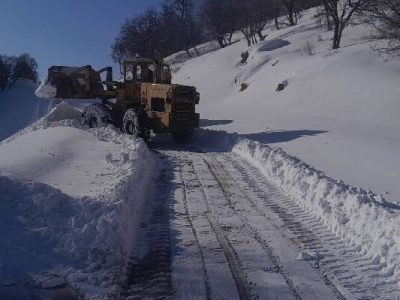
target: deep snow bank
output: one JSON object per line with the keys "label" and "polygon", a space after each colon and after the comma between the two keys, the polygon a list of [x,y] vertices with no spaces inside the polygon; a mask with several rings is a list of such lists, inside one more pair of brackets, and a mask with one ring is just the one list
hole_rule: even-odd
{"label": "deep snow bank", "polygon": [[290,197],[305,209],[325,223],[337,235],[347,240],[351,245],[358,246],[361,253],[369,255],[388,275],[394,274],[398,279],[400,276],[400,242],[398,238],[400,234],[400,207],[386,202],[383,197],[360,189],[349,186],[340,181],[336,181],[326,176],[321,172],[314,169],[298,159],[287,154],[281,149],[269,147],[260,143],[244,139],[234,146],[233,151],[248,160],[255,166],[286,195]]}
{"label": "deep snow bank", "polygon": [[141,223],[141,216],[146,194],[155,169],[155,160],[144,143],[109,127],[101,129],[84,130],[79,120],[80,112],[65,103],[61,103],[46,116],[0,144],[0,232],[1,236],[0,263],[0,282],[22,280],[28,273],[32,273],[33,284],[44,286],[55,277],[61,278],[85,294],[86,299],[100,299],[117,298],[118,286],[127,264],[128,258],[135,249],[133,242]]}
{"label": "deep snow bank", "polygon": [[48,113],[53,104],[53,101],[39,98],[35,96],[34,92],[37,86],[32,81],[20,79],[13,83],[10,88],[0,93],[0,141],[6,138],[24,128]]}

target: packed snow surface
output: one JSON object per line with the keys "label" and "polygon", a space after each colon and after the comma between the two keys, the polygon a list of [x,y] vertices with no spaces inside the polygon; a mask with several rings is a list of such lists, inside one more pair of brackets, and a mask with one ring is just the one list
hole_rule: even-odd
{"label": "packed snow surface", "polygon": [[[199,109],[202,119],[202,125],[208,128],[236,132],[247,138],[279,147],[323,171],[329,176],[380,194],[393,201],[400,202],[400,161],[399,157],[400,149],[400,92],[397,79],[400,72],[400,63],[392,58],[385,60],[372,50],[373,43],[369,39],[371,29],[363,25],[351,26],[345,29],[341,49],[331,50],[332,32],[327,32],[318,27],[313,16],[316,10],[312,9],[304,13],[297,26],[277,30],[270,23],[267,40],[248,48],[246,41],[242,40],[232,45],[186,61],[181,58],[185,54],[175,55],[169,59],[172,64],[176,61],[179,69],[173,76],[174,82],[196,86],[201,94]],[[246,50],[251,55],[245,64],[240,64],[241,54]],[[277,92],[277,85],[286,82],[285,90]],[[240,93],[241,83],[249,84],[247,89]]]}

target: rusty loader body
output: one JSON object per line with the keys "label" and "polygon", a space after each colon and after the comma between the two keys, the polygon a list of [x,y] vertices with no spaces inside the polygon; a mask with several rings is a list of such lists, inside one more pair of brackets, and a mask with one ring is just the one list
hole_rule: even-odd
{"label": "rusty loader body", "polygon": [[[177,142],[189,142],[195,129],[199,127],[199,114],[194,110],[199,101],[199,94],[194,87],[175,84],[171,84],[171,73],[168,65],[165,65],[161,59],[136,58],[123,63],[123,81],[112,81],[112,69],[108,67],[98,71],[93,70],[90,66],[76,68],[60,66],[54,66],[49,69],[48,83],[56,88],[56,98],[65,99],[90,99],[97,98],[102,100],[101,104],[90,105],[85,108],[83,114],[83,121],[91,127],[105,126],[110,122],[125,132],[146,139],[150,138],[151,134],[170,133]],[[102,80],[102,73],[105,73],[105,80]]]}

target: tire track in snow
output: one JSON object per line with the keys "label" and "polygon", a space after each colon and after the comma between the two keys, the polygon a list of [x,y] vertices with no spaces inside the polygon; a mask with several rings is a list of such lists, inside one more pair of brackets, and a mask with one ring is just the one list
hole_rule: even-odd
{"label": "tire track in snow", "polygon": [[[250,299],[247,295],[240,293],[243,289],[237,285],[237,278],[241,277],[241,274],[233,274],[231,270],[237,270],[230,264],[232,263],[227,256],[224,248],[221,244],[221,241],[218,236],[207,216],[210,210],[204,194],[203,187],[197,176],[197,174],[193,167],[191,160],[186,157],[186,153],[175,152],[169,155],[180,164],[180,174],[184,188],[184,195],[183,199],[187,216],[191,220],[190,224],[202,253],[202,261],[205,268],[204,273],[206,277],[207,287],[208,292],[207,295],[208,299]],[[243,283],[243,278],[238,281]]]}
{"label": "tire track in snow", "polygon": [[169,175],[167,169],[162,169],[154,185],[155,191],[153,201],[149,201],[146,208],[147,217],[142,224],[142,235],[136,242],[135,246],[138,253],[130,259],[126,276],[127,277],[125,289],[121,296],[128,300],[141,299],[172,299],[174,292],[172,287],[171,274],[171,264],[172,260],[171,243],[170,207]]}
{"label": "tire track in snow", "polygon": [[247,280],[243,279],[246,277],[241,273],[243,273],[235,251],[229,241],[228,241],[218,223],[211,214],[207,213],[206,212],[206,216],[210,224],[213,229],[222,248],[228,261],[228,263],[235,281],[239,295],[239,298],[242,300],[250,299],[250,294],[247,288],[248,284]]}
{"label": "tire track in snow", "polygon": [[[186,236],[182,234],[179,251],[173,251],[172,264],[172,284],[178,294],[174,294],[174,299],[229,299],[397,299],[398,293],[397,285],[381,273],[376,263],[359,253],[359,248],[349,245],[343,240],[336,236],[319,220],[303,209],[296,203],[284,196],[262,176],[260,172],[239,156],[229,153],[206,153],[171,150],[159,150],[173,166],[166,168],[173,173],[178,187],[174,197],[174,216],[172,222],[174,228],[181,233],[186,232]],[[271,284],[276,280],[284,281],[284,291],[271,297]],[[306,258],[292,259],[299,254],[311,253],[317,253],[317,257]],[[163,188],[158,189],[157,194],[162,193],[171,183],[171,179],[164,179]],[[306,271],[304,275],[299,273],[299,267]],[[195,274],[189,276],[188,270],[195,270]],[[191,294],[194,285],[198,293]],[[189,264],[184,272],[185,264]],[[285,245],[282,249],[281,241]]]}
{"label": "tire track in snow", "polygon": [[[295,299],[312,299],[316,298],[331,299],[335,299],[328,289],[319,287],[319,290],[313,286],[308,286],[307,282],[299,280],[301,274],[289,273],[285,266],[266,240],[261,237],[260,230],[256,224],[259,220],[255,221],[251,220],[247,217],[257,215],[263,218],[266,216],[256,211],[252,201],[247,197],[240,197],[240,199],[234,199],[236,195],[244,196],[238,191],[232,191],[230,186],[237,186],[237,183],[232,181],[228,173],[224,169],[213,157],[207,156],[201,156],[209,171],[218,183],[223,195],[227,200],[231,208],[239,218],[250,235],[261,245],[264,250],[264,255],[266,255],[272,260],[275,265],[275,268],[284,279]],[[243,204],[244,200],[248,200],[248,204],[238,208],[238,202]],[[293,280],[294,275],[298,275],[297,282]],[[326,285],[320,280],[319,285]],[[312,278],[317,282],[319,278]]]}
{"label": "tire track in snow", "polygon": [[[335,236],[323,224],[292,201],[284,196],[268,183],[261,173],[238,156],[222,155],[217,159],[226,166],[240,182],[244,182],[254,193],[258,206],[270,208],[283,222],[285,227],[292,233],[290,238],[298,245],[300,249],[316,251],[324,256],[319,260],[315,261],[315,268],[320,269],[327,281],[335,286],[342,295],[349,299],[398,299],[399,293],[397,283],[389,278],[384,274],[379,274],[380,270],[372,260],[362,255],[357,247],[347,245],[344,241]],[[266,193],[271,195],[274,197],[266,197]]]}

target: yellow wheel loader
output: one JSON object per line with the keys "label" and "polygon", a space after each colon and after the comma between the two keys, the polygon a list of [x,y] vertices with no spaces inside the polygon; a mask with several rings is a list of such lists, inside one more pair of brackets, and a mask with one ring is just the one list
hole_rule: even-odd
{"label": "yellow wheel loader", "polygon": [[[191,140],[194,130],[199,127],[199,114],[195,112],[195,107],[199,102],[199,95],[195,87],[171,84],[171,72],[169,66],[165,64],[162,59],[137,58],[123,62],[123,81],[113,81],[111,66],[95,72],[91,66],[78,67],[53,66],[49,69],[47,83],[56,88],[56,98],[63,99],[101,99],[102,103],[87,106],[83,112],[83,122],[91,127],[101,127],[111,123],[126,133],[146,139],[150,137],[152,132],[156,134],[163,133],[171,133],[176,142],[185,143]],[[103,72],[105,76],[105,81],[101,79]]]}

